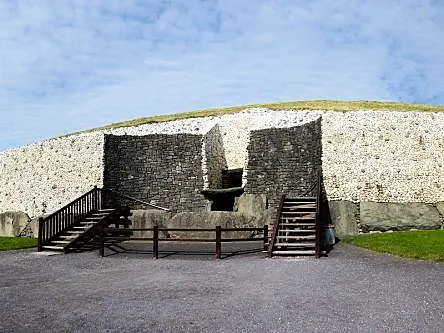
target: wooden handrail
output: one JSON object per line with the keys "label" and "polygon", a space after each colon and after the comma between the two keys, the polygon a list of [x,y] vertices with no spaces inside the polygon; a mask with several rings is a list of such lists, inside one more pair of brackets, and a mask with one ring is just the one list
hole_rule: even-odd
{"label": "wooden handrail", "polygon": [[155,205],[130,196],[125,195],[118,193],[113,190],[103,187],[102,190],[105,191],[109,192],[118,197],[120,197],[129,200],[145,205],[161,210],[166,211],[171,211],[170,209]]}
{"label": "wooden handrail", "polygon": [[268,257],[272,258],[272,252],[275,241],[277,235],[278,227],[282,211],[283,204],[285,199],[285,195],[284,194],[281,198],[280,204],[277,212],[277,216],[273,228],[272,236],[269,242],[268,251]]}
{"label": "wooden handrail", "polygon": [[44,218],[39,218],[38,247],[38,251],[42,251],[43,247],[53,239],[59,236],[65,230],[76,223],[85,216],[92,211],[101,209],[101,190],[95,186],[94,188],[68,204]]}
{"label": "wooden handrail", "polygon": [[62,211],[71,206],[76,204],[77,203],[82,199],[87,196],[94,191],[98,189],[95,186],[94,188],[84,194],[73,201],[64,206],[56,211],[43,218],[45,220],[50,219],[53,215],[57,214],[61,211]]}
{"label": "wooden handrail", "polygon": [[320,208],[322,196],[322,174],[320,170],[319,169],[317,179],[316,208],[316,217],[315,221],[316,233],[315,256],[317,258],[321,257],[322,232],[321,227]]}

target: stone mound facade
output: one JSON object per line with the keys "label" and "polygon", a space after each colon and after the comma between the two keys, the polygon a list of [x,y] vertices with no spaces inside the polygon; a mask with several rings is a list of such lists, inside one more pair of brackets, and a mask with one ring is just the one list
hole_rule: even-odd
{"label": "stone mound facade", "polygon": [[[197,118],[100,131],[48,140],[23,147],[0,152],[0,213],[12,211],[24,212],[32,218],[58,209],[95,186],[105,186],[148,202],[178,211],[206,212],[212,209],[211,200],[202,191],[221,188],[223,183],[223,170],[240,170],[242,177],[243,198],[248,201],[253,195],[265,200],[265,208],[275,209],[281,194],[300,195],[310,189],[315,180],[316,170],[322,168],[326,192],[332,208],[332,217],[340,230],[347,234],[378,229],[365,222],[361,228],[361,207],[367,220],[368,211],[366,203],[383,203],[387,206],[410,203],[428,205],[436,211],[433,228],[442,227],[442,217],[438,210],[444,200],[444,113],[360,111],[346,112],[290,110],[247,109],[239,113],[215,117]],[[242,202],[232,205],[242,207]]]}

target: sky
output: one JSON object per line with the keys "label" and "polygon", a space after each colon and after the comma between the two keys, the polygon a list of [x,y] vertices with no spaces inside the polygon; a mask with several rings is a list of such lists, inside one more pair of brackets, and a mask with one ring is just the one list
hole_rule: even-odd
{"label": "sky", "polygon": [[444,0],[318,0],[86,0],[59,1],[51,0],[0,0],[0,150],[16,147],[63,134],[135,118],[207,108],[268,102],[322,99],[396,101],[444,105]]}

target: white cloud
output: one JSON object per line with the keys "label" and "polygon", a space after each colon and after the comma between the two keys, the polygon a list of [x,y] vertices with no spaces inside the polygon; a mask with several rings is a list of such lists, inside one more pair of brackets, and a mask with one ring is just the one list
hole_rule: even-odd
{"label": "white cloud", "polygon": [[0,149],[18,145],[60,134],[122,120],[162,113],[179,112],[205,107],[287,100],[320,99],[380,99],[444,104],[444,61],[444,25],[442,20],[444,9],[439,3],[411,1],[392,2],[388,5],[386,1],[302,1],[282,0],[242,1],[238,0],[208,1],[186,0],[178,1],[76,1],[24,0],[12,1],[0,0]]}

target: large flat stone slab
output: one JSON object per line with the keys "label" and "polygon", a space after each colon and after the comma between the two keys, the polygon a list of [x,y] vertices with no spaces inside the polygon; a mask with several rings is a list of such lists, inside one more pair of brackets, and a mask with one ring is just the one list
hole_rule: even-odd
{"label": "large flat stone slab", "polygon": [[0,236],[7,236],[14,237],[19,235],[21,230],[26,227],[31,220],[27,214],[23,212],[13,211],[8,211],[0,214]]}
{"label": "large flat stone slab", "polygon": [[244,194],[239,197],[235,199],[235,204],[234,211],[250,215],[254,215],[267,209],[267,199],[265,194]]}
{"label": "large flat stone slab", "polygon": [[440,229],[442,225],[442,219],[438,211],[433,205],[422,203],[388,203],[366,202],[360,202],[360,217],[361,227],[364,232],[373,231],[401,230],[418,229]]}
{"label": "large flat stone slab", "polygon": [[330,213],[333,225],[335,226],[335,234],[340,237],[352,235],[358,235],[359,231],[356,218],[359,214],[359,208],[358,204],[348,201],[343,200],[341,201],[331,201],[327,204],[329,204]]}
{"label": "large flat stone slab", "polygon": [[438,211],[444,219],[444,202],[437,202],[436,205],[436,207]]}
{"label": "large flat stone slab", "polygon": [[[156,225],[160,228],[166,228],[172,216],[171,212],[152,209],[154,210],[132,210],[132,216],[130,217],[131,223],[131,228],[137,229],[150,228]],[[144,231],[135,231],[133,234],[134,237],[152,237],[152,232]]]}
{"label": "large flat stone slab", "polygon": [[[209,212],[182,212],[175,215],[173,217],[168,224],[168,227],[175,228],[214,228],[219,225],[223,228],[261,227],[268,223],[268,216],[267,211],[257,215],[252,215],[235,212],[219,211],[213,211]],[[172,232],[169,236],[174,237],[210,238],[215,236],[215,232],[188,232],[184,233],[180,232]],[[227,232],[222,236],[226,238],[237,237],[248,237],[249,232]]]}
{"label": "large flat stone slab", "polygon": [[[173,215],[172,213],[159,210],[132,210],[133,215],[130,217],[131,223],[131,228],[152,228],[155,224],[161,228],[192,228],[199,229],[214,228],[219,225],[226,228],[245,227],[263,227],[269,220],[268,211],[262,211],[255,215],[233,212],[220,211],[200,212],[181,212]],[[161,232],[159,236],[169,237],[204,238],[210,238],[215,237],[215,232]],[[133,231],[133,237],[152,237],[152,232],[146,231]],[[225,233],[225,237],[247,237],[249,232]]]}

